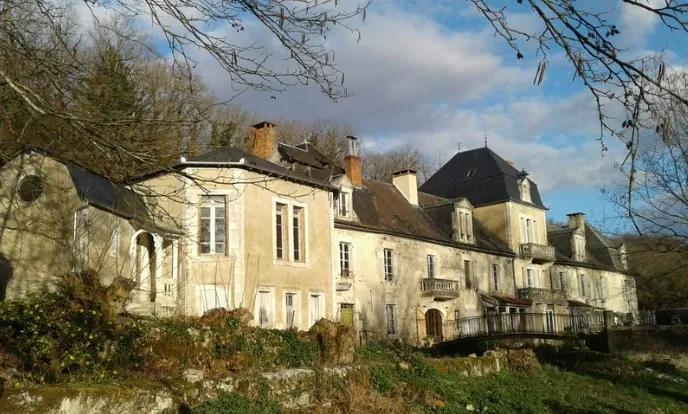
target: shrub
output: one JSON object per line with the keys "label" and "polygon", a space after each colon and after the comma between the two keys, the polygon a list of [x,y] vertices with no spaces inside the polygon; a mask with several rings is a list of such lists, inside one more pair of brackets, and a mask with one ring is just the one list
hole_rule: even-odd
{"label": "shrub", "polygon": [[[197,406],[178,410],[178,412],[183,412],[193,414],[270,414],[282,412],[281,405],[277,402],[264,396],[257,400],[253,400],[240,394],[234,393],[222,395],[216,399],[207,401]],[[167,410],[164,414],[173,414],[177,411],[171,410]]]}
{"label": "shrub", "polygon": [[57,293],[40,293],[30,295],[25,299],[0,302],[0,341],[5,351],[18,359],[21,369],[30,373],[34,380],[41,382],[55,382],[71,375],[89,376],[98,379],[120,375],[125,370],[138,368],[141,362],[140,351],[143,341],[143,331],[141,325],[134,320],[111,321],[105,314],[99,302],[83,302],[78,304]]}

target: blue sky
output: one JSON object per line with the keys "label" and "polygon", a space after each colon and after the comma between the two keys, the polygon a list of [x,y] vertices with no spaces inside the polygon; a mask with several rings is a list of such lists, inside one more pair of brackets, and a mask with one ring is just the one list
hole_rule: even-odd
{"label": "blue sky", "polygon": [[[605,203],[598,189],[618,182],[620,178],[614,164],[624,158],[623,146],[611,139],[606,142],[611,150],[603,155],[598,140],[599,126],[592,96],[573,77],[572,69],[553,54],[543,84],[536,88],[532,83],[539,58],[529,45],[524,48],[526,58],[520,60],[476,13],[468,1],[444,0],[374,0],[365,22],[358,24],[363,38],[332,32],[327,41],[346,77],[347,88],[355,94],[334,104],[315,87],[294,87],[272,99],[271,93],[245,92],[234,101],[268,119],[293,118],[304,120],[330,119],[352,125],[364,146],[374,150],[410,145],[433,157],[449,159],[460,147],[465,150],[484,145],[484,137],[487,132],[489,146],[504,158],[515,162],[518,168],[525,168],[539,187],[551,218],[564,221],[566,213],[582,210],[595,222],[614,214],[612,207]],[[643,55],[646,51],[670,49],[675,65],[684,63],[677,57],[685,55],[684,35],[670,36],[648,12],[613,1],[607,1],[612,19],[622,32],[617,38],[630,54]],[[229,79],[209,56],[200,55],[197,70],[216,95],[227,99],[235,94]],[[500,2],[506,5],[510,23],[534,33],[540,23],[528,8],[510,0]],[[243,33],[218,26],[217,33],[235,37],[237,42],[254,41],[272,46],[275,42],[256,25],[249,24]],[[340,0],[340,8],[355,5],[357,0]],[[580,0],[579,5],[601,4],[590,0]]]}

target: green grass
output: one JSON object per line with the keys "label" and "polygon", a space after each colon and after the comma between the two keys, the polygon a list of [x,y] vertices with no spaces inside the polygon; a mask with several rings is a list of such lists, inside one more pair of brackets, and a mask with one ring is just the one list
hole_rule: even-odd
{"label": "green grass", "polygon": [[[466,377],[457,371],[439,371],[429,364],[425,356],[408,349],[386,348],[378,345],[358,350],[359,363],[370,366],[368,377],[342,388],[352,388],[355,397],[348,399],[346,404],[334,402],[335,411],[320,406],[309,412],[371,412],[369,401],[375,401],[375,411],[390,414],[401,412],[463,413],[470,404],[475,412],[498,413],[688,413],[688,373],[678,370],[667,364],[657,363],[637,363],[600,354],[564,354],[553,360],[558,366],[543,364],[542,369],[529,373],[503,372],[489,377]],[[277,412],[274,403],[264,407],[259,400],[249,403],[244,399],[241,410],[232,412],[250,413]],[[400,361],[406,364],[402,370]],[[367,409],[360,411],[362,405]]]}

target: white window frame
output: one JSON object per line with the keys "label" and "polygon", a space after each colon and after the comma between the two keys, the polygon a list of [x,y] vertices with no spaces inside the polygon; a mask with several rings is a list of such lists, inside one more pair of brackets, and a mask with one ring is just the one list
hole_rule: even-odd
{"label": "white window frame", "polygon": [[[350,242],[340,241],[339,244],[339,268],[340,270],[339,275],[342,277],[350,277],[353,272],[353,246]],[[346,263],[346,266],[343,265]]]}
{"label": "white window frame", "polygon": [[437,262],[437,256],[434,254],[427,254],[426,257],[427,274],[427,278],[436,278],[437,276],[437,267],[438,269]]}
{"label": "white window frame", "polygon": [[[335,205],[336,209],[336,214],[338,217],[349,218],[351,215],[351,210],[352,192],[343,190],[340,191],[336,199]],[[342,197],[343,199],[344,202],[342,202]]]}
{"label": "white window frame", "polygon": [[[283,305],[284,325],[285,329],[294,328],[300,328],[300,292],[296,291],[288,290],[284,292],[283,299]],[[290,327],[289,320],[289,309],[287,305],[287,299],[288,295],[292,297],[292,306],[294,313],[292,323]]]}
{"label": "white window frame", "polygon": [[540,288],[539,277],[539,269],[534,268],[530,267],[525,267],[523,276],[524,278],[524,287],[529,288]]}
{"label": "white window frame", "polygon": [[[272,230],[273,264],[301,267],[307,267],[309,262],[309,210],[307,204],[276,197],[272,199]],[[301,209],[301,215],[302,219],[300,223],[301,230],[300,234],[302,251],[301,249],[299,260],[295,260],[294,248],[296,241],[294,238],[294,209]],[[282,257],[278,259],[277,252],[277,220],[278,206],[282,206],[283,211],[282,216],[282,237],[283,241],[282,252]]]}
{"label": "white window frame", "polygon": [[[309,291],[308,305],[309,319],[309,327],[314,325],[319,319],[326,317],[324,310],[325,307],[324,302],[324,293],[321,292]],[[314,317],[313,306],[317,306],[317,317]],[[317,297],[315,305],[313,302],[314,297]]]}
{"label": "white window frame", "polygon": [[522,244],[526,243],[530,243],[539,244],[539,236],[538,232],[539,228],[538,221],[531,216],[525,215],[520,215],[520,238]]}
{"label": "white window frame", "polygon": [[[289,209],[291,213],[290,216],[290,225],[291,223],[290,233],[292,241],[290,246],[291,260],[297,262],[306,262],[306,250],[305,235],[306,209],[299,205],[292,205]],[[297,241],[295,231],[297,228],[296,222],[297,216],[296,210],[300,212],[298,215],[299,219],[298,226],[298,239]],[[298,260],[296,256],[297,246],[298,246],[299,255]]]}
{"label": "white window frame", "polygon": [[521,188],[521,200],[527,202],[532,202],[532,200],[530,192],[530,184],[528,179],[524,178],[520,186]]}
{"label": "white window frame", "polygon": [[[227,255],[229,238],[228,235],[228,206],[227,195],[223,194],[201,194],[199,197],[199,205],[198,212],[199,216],[198,237],[198,252],[200,256],[222,255]],[[218,218],[217,211],[218,207],[224,209],[224,215],[222,218],[224,222],[224,232],[225,238],[223,251],[220,252],[216,251],[216,239],[217,235],[216,230],[216,222]],[[209,227],[209,252],[203,252],[203,243],[202,239],[203,235],[203,208],[208,208],[210,212],[210,217],[208,217],[210,222]],[[224,200],[221,204],[213,199],[220,198]]]}
{"label": "white window frame", "polygon": [[383,257],[384,277],[385,282],[392,282],[394,279],[394,249],[388,248],[383,248]]}
{"label": "white window frame", "polygon": [[[255,311],[256,319],[256,325],[262,328],[269,329],[275,327],[275,302],[274,287],[258,287],[256,295]],[[267,323],[263,324],[261,320],[260,321],[261,315],[260,310],[261,306],[260,299],[263,295],[260,293],[267,293],[268,304],[266,311]]]}

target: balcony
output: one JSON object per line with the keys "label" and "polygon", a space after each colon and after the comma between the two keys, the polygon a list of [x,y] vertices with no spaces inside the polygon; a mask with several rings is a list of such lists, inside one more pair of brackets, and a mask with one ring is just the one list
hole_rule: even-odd
{"label": "balcony", "polygon": [[336,283],[336,291],[347,291],[351,289],[353,285],[353,277],[354,275],[352,270],[346,269],[342,269],[340,273],[340,279]]}
{"label": "balcony", "polygon": [[427,278],[422,280],[421,281],[421,296],[426,297],[432,297],[437,301],[444,301],[454,299],[459,296],[459,281],[433,278]]}
{"label": "balcony", "polygon": [[553,246],[544,245],[533,243],[523,243],[520,247],[520,253],[523,258],[529,258],[533,260],[533,262],[551,262],[555,261],[555,250]]}
{"label": "balcony", "polygon": [[566,292],[562,290],[558,290],[539,288],[526,288],[522,289],[518,289],[518,294],[520,299],[527,299],[535,301],[533,302],[552,301],[561,301],[566,300]]}

